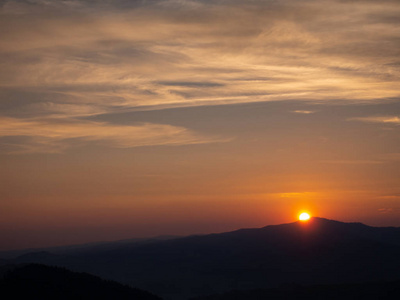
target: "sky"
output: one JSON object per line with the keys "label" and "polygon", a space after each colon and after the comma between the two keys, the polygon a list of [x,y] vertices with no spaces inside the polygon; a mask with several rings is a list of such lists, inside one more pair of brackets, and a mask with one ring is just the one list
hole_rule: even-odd
{"label": "sky", "polygon": [[300,211],[307,211],[313,215],[348,222],[361,222],[374,226],[400,226],[400,2],[396,0],[280,0],[104,0],[13,0],[0,2],[0,212],[0,250],[52,246],[170,234],[177,235],[220,232],[246,227],[258,227],[295,221]]}

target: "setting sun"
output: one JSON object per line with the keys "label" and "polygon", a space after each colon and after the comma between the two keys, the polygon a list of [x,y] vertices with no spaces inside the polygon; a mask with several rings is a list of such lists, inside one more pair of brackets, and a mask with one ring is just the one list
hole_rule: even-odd
{"label": "setting sun", "polygon": [[310,219],[310,215],[307,213],[301,213],[299,216],[299,220],[304,221],[306,221]]}

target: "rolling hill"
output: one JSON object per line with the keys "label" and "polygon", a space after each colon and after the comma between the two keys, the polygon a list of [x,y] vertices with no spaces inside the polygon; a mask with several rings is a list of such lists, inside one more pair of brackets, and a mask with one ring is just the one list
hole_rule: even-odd
{"label": "rolling hill", "polygon": [[3,296],[6,295],[11,299],[56,299],[60,300],[81,299],[109,299],[144,300],[162,300],[159,297],[142,290],[132,288],[113,281],[107,281],[95,276],[89,274],[83,273],[72,272],[67,269],[36,264],[29,264],[15,266],[4,273],[0,279],[0,290]]}
{"label": "rolling hill", "polygon": [[48,253],[27,254],[11,261],[9,263],[35,262],[66,267],[73,270],[87,272],[145,289],[169,299],[186,299],[191,297],[223,292],[235,289],[239,290],[277,287],[283,284],[293,283],[305,285],[318,284],[331,284],[400,279],[400,228],[382,228],[366,226],[360,223],[346,223],[314,217],[309,222],[297,222],[252,229],[242,229],[231,232],[173,239],[142,244],[125,244],[115,248],[99,249],[71,255],[59,255]]}

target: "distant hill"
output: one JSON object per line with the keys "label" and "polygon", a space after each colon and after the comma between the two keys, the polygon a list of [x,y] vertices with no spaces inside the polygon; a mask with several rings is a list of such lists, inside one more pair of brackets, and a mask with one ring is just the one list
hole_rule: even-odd
{"label": "distant hill", "polygon": [[253,229],[243,229],[231,232],[181,238],[142,244],[130,244],[107,250],[86,252],[73,255],[55,255],[48,253],[29,254],[8,263],[37,262],[66,267],[75,270],[88,272],[106,278],[133,285],[170,299],[186,299],[191,297],[224,292],[235,289],[239,290],[277,287],[282,284],[293,283],[304,285],[346,283],[400,279],[400,228],[379,228],[367,226],[360,223],[346,223],[320,218],[313,218],[307,222],[298,222]]}
{"label": "distant hill", "polygon": [[61,255],[73,255],[94,252],[107,251],[118,248],[122,246],[126,246],[139,245],[172,239],[180,238],[180,236],[167,235],[158,236],[149,238],[136,238],[113,241],[95,242],[91,243],[71,245],[63,246],[51,247],[39,248],[25,249],[4,251],[0,251],[0,265],[6,259],[12,259],[26,254],[35,253],[49,253]]}
{"label": "distant hill", "polygon": [[162,299],[145,291],[122,285],[116,282],[107,281],[95,276],[83,273],[79,273],[68,271],[67,269],[36,264],[28,264],[30,265],[17,266],[5,273],[0,280],[0,290],[2,295],[8,295],[9,299],[55,299],[59,300],[84,299],[112,299],[147,300],[160,300]]}

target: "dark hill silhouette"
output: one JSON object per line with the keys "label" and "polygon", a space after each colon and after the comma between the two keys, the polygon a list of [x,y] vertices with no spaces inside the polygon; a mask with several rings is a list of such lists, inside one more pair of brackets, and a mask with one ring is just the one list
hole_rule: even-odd
{"label": "dark hill silhouette", "polygon": [[95,276],[84,273],[79,273],[68,271],[67,269],[36,264],[30,264],[28,265],[18,266],[5,273],[0,281],[0,290],[3,296],[7,294],[10,299],[55,299],[59,300],[82,299],[108,299],[151,300],[160,300],[162,299],[145,291],[128,287],[112,281],[107,281]]}
{"label": "dark hill silhouette", "polygon": [[[138,245],[126,245],[107,251],[94,251],[73,256],[60,256],[42,255],[39,261],[43,263],[63,266],[76,270],[88,272],[107,278],[134,285],[171,299],[184,299],[190,297],[228,291],[234,289],[251,289],[275,287],[285,283],[310,284],[321,284],[344,283],[400,279],[400,228],[376,228],[357,223],[345,223],[319,218],[313,218],[307,222],[297,222],[254,229],[243,229],[231,232],[189,237]],[[26,256],[13,262],[27,262]]]}
{"label": "dark hill silhouette", "polygon": [[0,251],[0,265],[6,259],[11,259],[22,256],[27,254],[29,255],[33,253],[49,253],[61,255],[75,255],[87,253],[97,252],[104,251],[108,251],[119,248],[123,246],[141,245],[160,241],[178,238],[181,236],[164,235],[148,238],[137,238],[103,242],[95,242],[83,244],[72,245],[40,248],[24,249],[18,250]]}

